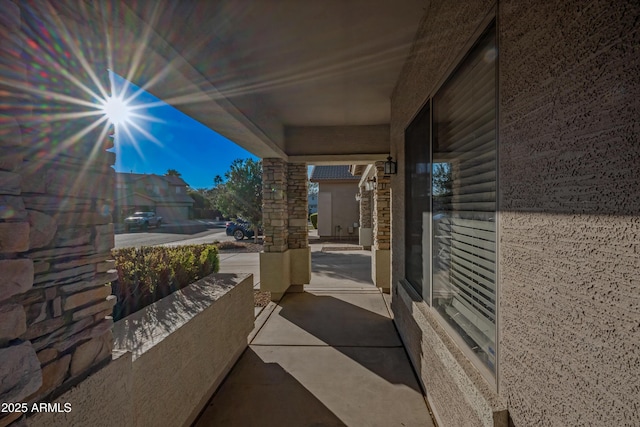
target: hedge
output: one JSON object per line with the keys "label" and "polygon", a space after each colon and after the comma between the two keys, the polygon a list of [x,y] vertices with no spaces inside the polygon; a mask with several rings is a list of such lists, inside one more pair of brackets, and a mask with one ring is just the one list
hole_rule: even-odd
{"label": "hedge", "polygon": [[318,214],[316,213],[312,213],[310,216],[310,220],[312,223],[314,229],[317,229]]}
{"label": "hedge", "polygon": [[112,283],[112,293],[118,298],[114,311],[114,321],[122,318],[145,307],[166,296],[206,276],[219,270],[219,263],[218,250],[214,245],[187,245],[172,247],[160,247],[123,248],[112,251],[116,264],[119,281]]}

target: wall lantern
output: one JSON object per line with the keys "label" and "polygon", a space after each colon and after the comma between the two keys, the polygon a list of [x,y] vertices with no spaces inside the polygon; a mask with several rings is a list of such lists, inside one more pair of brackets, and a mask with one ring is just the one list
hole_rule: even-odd
{"label": "wall lantern", "polygon": [[384,174],[387,175],[393,175],[397,174],[397,162],[392,161],[392,157],[388,155],[386,163],[385,161],[384,164]]}
{"label": "wall lantern", "polygon": [[360,193],[356,193],[355,196],[355,200],[359,202],[361,201],[361,195]]}
{"label": "wall lantern", "polygon": [[366,191],[370,191],[376,189],[376,178],[374,177],[370,178],[368,178],[365,184],[365,189]]}

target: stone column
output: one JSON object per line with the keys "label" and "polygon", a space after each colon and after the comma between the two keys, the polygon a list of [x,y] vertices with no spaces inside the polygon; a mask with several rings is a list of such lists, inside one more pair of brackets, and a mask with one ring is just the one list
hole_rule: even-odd
{"label": "stone column", "polygon": [[261,290],[271,292],[271,298],[275,301],[279,300],[291,285],[289,249],[289,228],[287,194],[287,164],[284,160],[277,158],[266,158],[262,160],[263,174],[263,214],[264,250],[260,255],[260,264]]}
{"label": "stone column", "polygon": [[373,230],[372,265],[372,277],[374,284],[385,292],[389,292],[390,288],[390,278],[391,266],[390,262],[391,232],[391,199],[390,176],[384,174],[384,162],[375,162],[375,169],[376,187],[373,191],[373,210],[372,214]]}
{"label": "stone column", "polygon": [[360,186],[359,189],[360,202],[359,207],[359,244],[365,249],[371,249],[373,240],[372,215],[372,190],[366,190],[365,186]]}
{"label": "stone column", "polygon": [[[21,169],[25,158],[21,124],[26,114],[32,112],[28,96],[0,84],[3,105],[16,105],[14,109],[4,110],[0,116],[0,387],[0,403],[25,402],[27,398],[40,389],[43,383],[42,367],[33,344],[27,339],[21,339],[34,319],[29,319],[27,306],[16,299],[32,290],[34,286],[34,262],[25,254],[30,248],[31,225],[29,221],[29,212],[24,202]],[[21,84],[26,83],[26,65],[20,55],[24,47],[24,42],[20,36],[22,16],[18,4],[10,1],[0,1],[3,18],[0,22],[0,44],[3,48],[0,60],[0,75],[6,78],[12,78]],[[0,413],[0,425],[7,425],[19,418],[21,414]],[[19,54],[12,58],[5,50],[7,46],[13,47]]]}
{"label": "stone column", "polygon": [[[96,118],[78,118],[50,121],[52,116],[78,109],[66,101],[40,95],[39,88],[88,102],[94,101],[63,75],[68,71],[83,84],[99,93],[93,82],[74,58],[74,50],[61,39],[51,39],[61,33],[49,8],[32,2],[22,11],[18,1],[0,0],[0,44],[3,53],[0,59],[0,74],[17,84],[0,85],[5,108],[0,114],[0,361],[0,402],[35,402],[47,399],[110,361],[113,341],[111,312],[114,302],[109,283],[117,278],[110,253],[114,239],[109,206],[113,194],[115,154],[104,151],[112,146],[103,125],[91,130],[86,127]],[[102,83],[108,85],[106,52],[97,51],[90,27],[83,32],[69,35],[82,51],[93,53],[91,63],[95,70],[103,70]],[[0,425],[7,425],[21,414],[0,414]],[[55,54],[49,50],[53,44],[60,48]],[[78,28],[91,19],[79,19]]]}
{"label": "stone column", "polygon": [[288,165],[287,180],[287,191],[289,226],[289,240],[288,244],[290,255],[291,277],[291,286],[288,291],[302,291],[304,284],[309,284],[311,277],[311,254],[308,239],[308,186],[307,167],[306,163],[291,163]]}

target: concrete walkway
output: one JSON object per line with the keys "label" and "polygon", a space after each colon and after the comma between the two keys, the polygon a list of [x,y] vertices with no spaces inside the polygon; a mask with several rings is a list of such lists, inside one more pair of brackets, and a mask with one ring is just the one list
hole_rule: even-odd
{"label": "concrete walkway", "polygon": [[391,319],[385,300],[370,280],[370,252],[359,250],[334,251],[331,247],[344,248],[344,244],[312,244],[313,274],[311,284],[305,287],[305,293],[287,293],[281,301],[259,316],[249,346],[198,420],[197,426],[434,426],[414,374]]}
{"label": "concrete walkway", "polygon": [[[219,254],[220,262],[220,268],[219,273],[235,273],[240,272],[253,274],[254,284],[254,289],[259,290],[260,286],[260,280],[259,253],[244,253],[222,252]],[[256,317],[263,311],[264,307],[254,307],[254,314]]]}

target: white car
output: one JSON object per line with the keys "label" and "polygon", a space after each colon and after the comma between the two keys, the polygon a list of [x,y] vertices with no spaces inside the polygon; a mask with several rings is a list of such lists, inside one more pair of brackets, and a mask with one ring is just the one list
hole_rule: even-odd
{"label": "white car", "polygon": [[143,230],[147,229],[151,226],[160,227],[162,222],[162,217],[156,216],[155,212],[136,212],[124,219],[126,231],[130,231],[131,228],[137,227]]}

